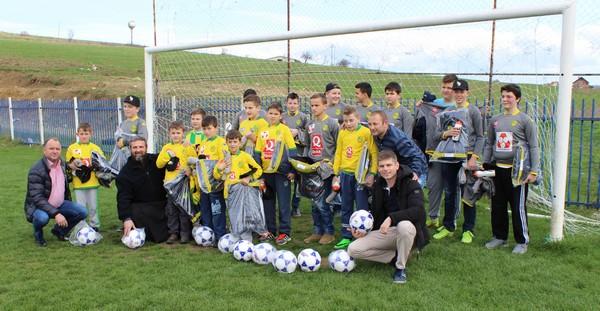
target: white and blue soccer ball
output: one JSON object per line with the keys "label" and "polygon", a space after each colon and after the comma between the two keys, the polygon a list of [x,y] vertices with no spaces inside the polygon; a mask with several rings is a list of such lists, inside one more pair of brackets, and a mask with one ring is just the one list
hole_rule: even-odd
{"label": "white and blue soccer ball", "polygon": [[241,261],[247,261],[245,262],[252,260],[253,256],[253,252],[254,246],[251,242],[244,240],[240,240],[234,245],[233,250],[233,256],[236,260]]}
{"label": "white and blue soccer ball", "polygon": [[337,250],[331,253],[330,253],[328,257],[328,261],[330,268],[338,272],[348,272],[352,271],[355,267],[355,262],[353,258],[344,250]]}
{"label": "white and blue soccer ball", "polygon": [[295,271],[298,264],[296,256],[290,251],[285,250],[277,251],[273,260],[272,264],[276,271],[283,273],[292,273]]}
{"label": "white and blue soccer ball", "polygon": [[274,256],[277,251],[275,247],[270,244],[265,242],[266,243],[261,243],[254,246],[253,253],[253,261],[258,264],[264,265],[272,263]]}
{"label": "white and blue soccer ball", "polygon": [[95,230],[88,226],[84,226],[77,232],[76,236],[77,240],[79,243],[79,245],[83,246],[95,244],[99,241],[99,236],[97,232]]}
{"label": "white and blue soccer ball", "polygon": [[308,248],[303,250],[299,253],[297,258],[298,264],[301,270],[305,272],[312,272],[317,271],[320,267],[322,259],[320,255],[316,250]]}
{"label": "white and blue soccer ball", "polygon": [[219,250],[223,253],[227,254],[233,252],[233,248],[236,242],[239,241],[239,237],[230,233],[223,235],[219,240],[217,245]]}
{"label": "white and blue soccer ball", "polygon": [[145,231],[143,228],[136,228],[135,230],[131,230],[128,235],[123,237],[122,240],[123,244],[129,248],[134,249],[138,248],[144,245],[146,236]]}
{"label": "white and blue soccer ball", "polygon": [[192,237],[193,235],[195,241],[198,245],[206,247],[213,246],[214,244],[215,236],[213,231],[210,227],[204,226],[198,226],[192,229]]}
{"label": "white and blue soccer ball", "polygon": [[358,210],[352,214],[349,220],[350,227],[357,231],[365,234],[369,232],[373,228],[374,220],[373,216],[369,211],[363,210]]}

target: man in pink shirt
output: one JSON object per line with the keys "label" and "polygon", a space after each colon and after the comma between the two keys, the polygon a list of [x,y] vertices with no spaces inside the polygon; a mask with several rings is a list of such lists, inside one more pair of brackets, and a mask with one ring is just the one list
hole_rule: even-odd
{"label": "man in pink shirt", "polygon": [[74,225],[87,217],[87,212],[86,208],[74,202],[72,202],[65,170],[65,163],[61,159],[61,146],[60,141],[56,138],[49,138],[43,145],[44,157],[33,165],[29,171],[27,191],[24,207],[27,220],[33,224],[34,230],[34,237],[37,244],[42,247],[48,245],[43,236],[43,228],[49,221],[51,217],[57,223],[51,231],[59,240],[66,240],[66,236]]}

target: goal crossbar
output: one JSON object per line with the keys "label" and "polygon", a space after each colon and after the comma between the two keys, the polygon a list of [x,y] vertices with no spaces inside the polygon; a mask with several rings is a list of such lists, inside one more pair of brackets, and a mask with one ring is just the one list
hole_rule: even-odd
{"label": "goal crossbar", "polygon": [[[154,127],[154,97],[153,64],[152,57],[153,53],[187,50],[288,40],[292,40],[370,32],[460,24],[531,17],[558,15],[562,16],[561,46],[560,59],[560,76],[559,81],[555,144],[557,151],[555,155],[553,170],[552,218],[551,223],[550,240],[559,241],[563,239],[565,194],[567,179],[568,152],[561,152],[568,149],[569,139],[572,90],[574,42],[575,28],[575,1],[568,1],[547,4],[520,6],[509,8],[492,9],[460,14],[431,16],[404,19],[399,21],[373,23],[307,31],[292,31],[269,35],[227,39],[152,47],[146,47],[144,51],[145,75],[145,99],[146,121],[148,128],[148,147],[150,152],[155,152]],[[557,146],[565,147],[560,151]]]}

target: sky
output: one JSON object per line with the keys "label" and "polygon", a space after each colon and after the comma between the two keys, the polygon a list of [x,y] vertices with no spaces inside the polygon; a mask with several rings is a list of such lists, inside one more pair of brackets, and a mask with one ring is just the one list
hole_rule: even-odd
{"label": "sky", "polygon": [[[328,65],[346,59],[355,67],[405,72],[487,72],[491,37],[491,22],[465,25],[372,33],[292,41],[292,57],[299,58],[306,51],[313,56],[312,63]],[[127,43],[130,39],[129,21],[135,21],[136,26],[133,32],[133,42],[140,45],[153,46],[152,0],[55,1],[27,0],[18,1],[0,0],[3,4],[0,13],[0,31],[65,38],[72,34],[74,39]],[[286,0],[205,0],[201,1],[179,0],[156,0],[158,45],[195,42],[283,33],[287,28]],[[291,30],[310,30],[396,20],[421,16],[440,16],[489,9],[493,0],[418,1],[410,0],[350,0],[344,1],[322,0],[291,0]],[[496,22],[495,72],[544,73],[558,73],[561,21],[559,16]],[[600,11],[592,0],[578,0],[574,72],[579,73],[600,73]],[[266,44],[225,47],[208,51],[215,53],[225,51],[230,54],[262,58],[285,55],[285,41]],[[498,8],[513,8],[517,6],[538,4],[547,2],[542,0],[497,0]],[[541,83],[559,79],[556,77],[527,77]],[[585,77],[593,83],[600,86],[600,75]]]}

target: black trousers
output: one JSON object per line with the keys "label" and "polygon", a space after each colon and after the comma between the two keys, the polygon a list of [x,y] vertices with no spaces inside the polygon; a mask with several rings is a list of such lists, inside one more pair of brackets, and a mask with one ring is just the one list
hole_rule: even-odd
{"label": "black trousers", "polygon": [[508,227],[509,223],[507,205],[510,205],[512,216],[512,224],[515,241],[520,244],[529,244],[529,238],[527,212],[526,202],[528,190],[528,185],[521,185],[513,188],[511,176],[511,168],[504,168],[496,167],[496,176],[494,177],[495,193],[492,198],[491,215],[492,232],[495,238],[503,240],[508,240]]}
{"label": "black trousers", "polygon": [[168,237],[167,217],[166,216],[165,209],[166,201],[159,201],[155,202],[132,203],[132,219],[137,229],[138,228],[145,228],[145,232],[148,240],[158,243],[166,241]]}

